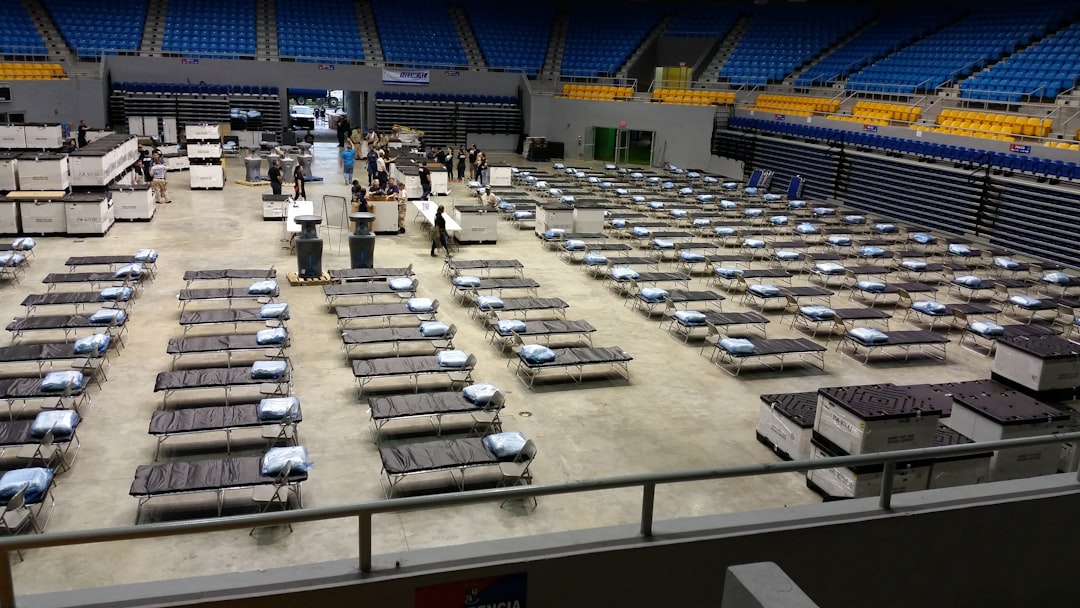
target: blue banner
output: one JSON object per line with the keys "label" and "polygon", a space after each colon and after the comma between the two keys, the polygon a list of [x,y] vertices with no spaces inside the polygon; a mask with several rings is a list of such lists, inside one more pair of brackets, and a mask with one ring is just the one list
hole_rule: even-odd
{"label": "blue banner", "polygon": [[430,72],[427,70],[393,70],[383,69],[383,84],[390,84],[417,85],[428,85],[430,82]]}

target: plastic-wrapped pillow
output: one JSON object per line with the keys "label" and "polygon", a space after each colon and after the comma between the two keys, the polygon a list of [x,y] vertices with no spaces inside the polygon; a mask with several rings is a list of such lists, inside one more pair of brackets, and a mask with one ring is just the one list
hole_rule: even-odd
{"label": "plastic-wrapped pillow", "polygon": [[878,233],[885,234],[893,234],[898,232],[898,228],[895,224],[885,223],[879,223],[872,227],[873,231]]}
{"label": "plastic-wrapped pillow", "polygon": [[524,332],[527,328],[526,322],[518,319],[506,319],[504,320],[499,320],[495,325],[495,330],[502,335],[508,335],[514,333]]}
{"label": "plastic-wrapped pillow", "polygon": [[967,245],[955,243],[953,244],[949,244],[947,248],[948,253],[954,255],[967,257],[972,255],[971,249]]}
{"label": "plastic-wrapped pillow", "polygon": [[534,187],[538,190],[545,190],[549,188],[549,184],[545,181],[542,180],[540,181],[535,182]]}
{"label": "plastic-wrapped pillow", "polygon": [[684,218],[688,217],[688,212],[684,209],[672,209],[670,212],[670,216],[674,218]]}
{"label": "plastic-wrapped pillow", "polygon": [[999,336],[1004,335],[1004,327],[995,323],[989,322],[983,322],[974,322],[969,325],[969,329],[973,332],[983,336]]}
{"label": "plastic-wrapped pillow", "polygon": [[107,349],[111,340],[109,334],[105,333],[100,333],[80,338],[75,341],[73,346],[75,354],[83,355],[98,354],[104,353]]}
{"label": "plastic-wrapped pillow", "polygon": [[683,187],[678,190],[678,194],[686,196],[692,195],[694,191],[691,187]]}
{"label": "plastic-wrapped pillow", "polygon": [[[525,177],[524,181],[529,184],[534,184],[538,179],[534,176],[530,175]],[[479,182],[472,181],[468,183],[468,188],[479,188],[480,186]]]}
{"label": "plastic-wrapped pillow", "polygon": [[[588,177],[586,172],[582,171],[578,171],[573,169],[568,168],[566,171],[567,174],[572,174],[577,179],[585,179]],[[591,179],[596,179],[597,183],[599,181],[598,178],[588,178]]]}
{"label": "plastic-wrapped pillow", "polygon": [[505,306],[503,301],[500,297],[491,295],[485,295],[477,297],[476,301],[477,307],[481,310],[492,310],[501,309]]}
{"label": "plastic-wrapped pillow", "polygon": [[499,459],[507,459],[516,457],[524,447],[527,440],[519,431],[498,433],[485,436],[483,440],[484,445]]}
{"label": "plastic-wrapped pillow", "polygon": [[562,191],[560,189],[556,188],[551,188],[548,190],[548,194],[553,197],[558,197],[562,195]]}
{"label": "plastic-wrapped pillow", "polygon": [[757,195],[759,191],[757,187],[748,187],[744,189],[744,192],[749,195]]}
{"label": "plastic-wrapped pillow", "polygon": [[597,253],[587,253],[584,257],[584,262],[586,265],[593,266],[605,265],[607,262],[607,257],[601,254]]}
{"label": "plastic-wrapped pillow", "polygon": [[644,178],[644,174],[640,172],[632,172],[628,175],[633,179],[642,179]]}
{"label": "plastic-wrapped pillow", "polygon": [[664,250],[669,250],[674,249],[674,242],[670,240],[662,239],[657,238],[652,240],[652,244],[654,248]]}
{"label": "plastic-wrapped pillow", "polygon": [[298,398],[294,396],[284,397],[267,398],[261,399],[257,405],[257,415],[259,420],[266,421],[272,421],[281,420],[288,416],[295,416],[299,413],[300,403]]}
{"label": "plastic-wrapped pillow", "polygon": [[900,265],[904,268],[909,270],[916,271],[924,271],[928,266],[927,262],[920,260],[916,260],[903,260]]}
{"label": "plastic-wrapped pillow", "polygon": [[773,216],[768,218],[768,222],[772,225],[776,226],[780,226],[787,225],[790,219],[786,216],[781,215],[779,216]]}
{"label": "plastic-wrapped pillow", "polygon": [[581,240],[572,239],[564,242],[562,246],[564,250],[571,251],[581,251],[585,250],[586,246],[585,242]]}
{"label": "plastic-wrapped pillow", "polygon": [[648,237],[652,231],[647,227],[639,226],[635,226],[631,232],[633,236],[638,237]]}
{"label": "plastic-wrapped pillow", "polygon": [[679,310],[674,313],[673,316],[679,323],[689,326],[697,326],[706,324],[707,317],[705,314],[699,311],[689,310]]}
{"label": "plastic-wrapped pillow", "polygon": [[830,216],[835,214],[835,209],[827,207],[816,207],[812,209],[812,214],[816,216]]}
{"label": "plastic-wrapped pillow", "polygon": [[631,202],[639,204],[641,203],[645,203],[648,199],[643,195],[635,195],[631,196]]}
{"label": "plastic-wrapped pillow", "polygon": [[651,201],[647,203],[648,208],[655,210],[664,209],[665,205],[662,201]]}
{"label": "plastic-wrapped pillow", "polygon": [[847,236],[843,235],[831,235],[826,238],[826,241],[830,244],[836,246],[850,246],[852,242],[851,238]]}
{"label": "plastic-wrapped pillow", "polygon": [[700,173],[695,171],[691,171],[686,174],[687,178],[692,179],[697,179],[701,177]]}
{"label": "plastic-wrapped pillow", "polygon": [[556,357],[556,353],[546,346],[538,344],[529,344],[522,346],[519,350],[519,354],[520,358],[530,363],[546,363],[554,361]]}
{"label": "plastic-wrapped pillow", "polygon": [[664,181],[666,182],[661,183],[661,188],[664,189],[671,189],[675,188],[675,184],[673,182],[669,181]]}
{"label": "plastic-wrapped pillow", "polygon": [[736,268],[721,267],[714,270],[714,274],[723,278],[729,279],[733,279],[742,275],[743,277],[744,271]]}
{"label": "plastic-wrapped pillow", "polygon": [[1022,266],[1016,261],[1007,257],[994,257],[993,262],[994,266],[1006,270],[1017,270]]}
{"label": "plastic-wrapped pillow", "polygon": [[765,248],[766,244],[765,241],[758,239],[744,239],[742,245],[744,247],[752,249],[760,249]]}
{"label": "plastic-wrapped pillow", "polygon": [[778,194],[764,194],[762,197],[763,201],[774,202],[782,200],[782,196]]}
{"label": "plastic-wrapped pillow", "polygon": [[133,290],[129,287],[110,287],[102,289],[99,293],[100,299],[104,301],[118,301],[125,302],[131,299],[134,294]]}
{"label": "plastic-wrapped pillow", "polygon": [[856,283],[857,288],[864,291],[874,293],[881,293],[885,291],[886,285],[882,282],[866,280],[861,280]]}
{"label": "plastic-wrapped pillow", "polygon": [[793,201],[788,201],[787,208],[794,209],[806,209],[806,201],[795,200]]}
{"label": "plastic-wrapped pillow", "polygon": [[576,202],[575,196],[571,195],[562,195],[560,198],[560,202],[567,204],[571,204]]}
{"label": "plastic-wrapped pillow", "polygon": [[718,236],[725,237],[735,236],[737,234],[737,230],[735,228],[724,226],[718,226],[713,229],[714,234]]}
{"label": "plastic-wrapped pillow", "polygon": [[953,279],[954,284],[971,288],[981,288],[983,285],[983,281],[980,277],[972,275],[963,275]]}
{"label": "plastic-wrapped pillow", "polygon": [[272,303],[263,305],[260,309],[259,317],[265,319],[284,319],[286,320],[290,318],[288,303]]}
{"label": "plastic-wrapped pillow", "polygon": [[498,204],[498,208],[504,210],[513,210],[515,207],[514,203],[507,201],[500,201]]}
{"label": "plastic-wrapped pillow", "polygon": [[921,244],[930,244],[936,241],[935,237],[926,233],[918,232],[910,235],[910,240],[916,243]]}
{"label": "plastic-wrapped pillow", "polygon": [[640,289],[639,296],[644,300],[648,302],[653,302],[653,303],[662,301],[670,295],[668,291],[664,289],[655,287],[647,287]]}
{"label": "plastic-wrapped pillow", "polygon": [[53,371],[48,373],[41,381],[41,390],[48,392],[56,392],[68,390],[68,389],[75,390],[82,388],[85,380],[84,375],[80,372],[72,370],[66,371]]}
{"label": "plastic-wrapped pillow", "polygon": [[137,250],[133,257],[136,262],[145,263],[155,263],[158,257],[158,252],[154,249],[143,248]]}
{"label": "plastic-wrapped pillow", "polygon": [[880,344],[888,342],[888,336],[884,333],[874,328],[868,327],[856,327],[847,332],[850,337],[865,344]]}
{"label": "plastic-wrapped pillow", "polygon": [[739,355],[752,354],[756,352],[756,347],[751,341],[744,338],[725,338],[719,341],[719,346],[729,353]]}
{"label": "plastic-wrapped pillow", "polygon": [[435,357],[438,365],[442,367],[461,368],[467,364],[469,356],[465,351],[459,350],[445,350],[437,353]]}
{"label": "plastic-wrapped pillow", "polygon": [[290,466],[290,474],[306,473],[314,464],[308,460],[307,448],[301,446],[271,448],[261,459],[261,474],[265,476],[274,476],[279,474],[286,466]]}
{"label": "plastic-wrapped pillow", "polygon": [[753,294],[762,297],[775,297],[780,295],[781,291],[777,286],[769,284],[756,284],[748,287],[748,291]]}
{"label": "plastic-wrapped pillow", "polygon": [[625,219],[620,218],[616,218],[611,220],[611,224],[613,228],[624,228],[629,222]]}
{"label": "plastic-wrapped pillow", "polygon": [[777,260],[787,262],[800,260],[801,256],[798,252],[781,250],[774,253],[774,256]]}
{"label": "plastic-wrapped pillow", "polygon": [[273,280],[265,280],[252,283],[248,288],[247,293],[250,295],[277,295],[279,290],[277,282]]}
{"label": "plastic-wrapped pillow", "polygon": [[722,209],[729,210],[733,210],[738,208],[738,204],[734,201],[723,199],[725,200],[721,200],[719,204]]}
{"label": "plastic-wrapped pillow", "polygon": [[7,502],[21,490],[25,488],[24,497],[25,502],[31,504],[38,502],[51,485],[54,473],[52,469],[40,467],[30,467],[11,470],[4,473],[0,478],[0,502]]}
{"label": "plastic-wrapped pillow", "polygon": [[114,271],[113,276],[114,279],[137,279],[141,277],[142,273],[142,265],[138,263],[126,264],[121,266]]}
{"label": "plastic-wrapped pillow", "polygon": [[1041,301],[1036,298],[1026,295],[1016,295],[1009,297],[1007,301],[1011,304],[1027,309],[1033,308],[1037,308],[1041,306]]}
{"label": "plastic-wrapped pillow", "polygon": [[883,256],[885,252],[882,248],[874,246],[863,246],[858,249],[859,255],[866,257],[879,257]]}
{"label": "plastic-wrapped pillow", "polygon": [[710,203],[715,201],[715,195],[709,194],[701,194],[696,197],[697,201],[704,203]]}
{"label": "plastic-wrapped pillow", "polygon": [[80,421],[80,417],[76,411],[64,409],[42,411],[35,416],[30,429],[30,438],[39,439],[51,430],[55,438],[66,438],[71,436]]}
{"label": "plastic-wrapped pillow", "polygon": [[476,288],[480,286],[482,280],[478,277],[472,276],[456,276],[452,282],[455,287],[462,288]]}
{"label": "plastic-wrapped pillow", "polygon": [[629,267],[614,267],[610,269],[609,273],[612,279],[619,281],[632,280],[636,280],[640,276],[638,272]]}
{"label": "plastic-wrapped pillow", "polygon": [[723,188],[729,190],[733,190],[737,189],[738,185],[738,183],[736,182],[732,182],[728,181],[730,182],[723,182],[721,186]]}
{"label": "plastic-wrapped pillow", "polygon": [[18,253],[12,252],[7,252],[0,254],[0,266],[7,267],[14,267],[21,266],[26,261],[26,257]]}
{"label": "plastic-wrapped pillow", "polygon": [[552,167],[556,170],[562,170],[566,168],[564,163],[554,163]]}
{"label": "plastic-wrapped pillow", "polygon": [[277,360],[265,360],[253,362],[250,371],[252,379],[267,379],[274,380],[282,378],[286,373],[288,369],[288,365],[285,361]]}
{"label": "plastic-wrapped pillow", "polygon": [[614,193],[618,196],[627,196],[629,195],[629,191],[627,189],[623,188],[616,188]]}
{"label": "plastic-wrapped pillow", "polygon": [[764,212],[761,208],[749,208],[744,210],[744,216],[749,217],[762,217]]}
{"label": "plastic-wrapped pillow", "polygon": [[18,251],[26,251],[31,250],[37,245],[34,239],[30,237],[21,237],[13,240],[11,244],[12,249]]}
{"label": "plastic-wrapped pillow", "polygon": [[560,228],[550,228],[544,232],[544,238],[551,239],[562,238],[563,234],[565,234],[565,230]]}
{"label": "plastic-wrapped pillow", "polygon": [[866,219],[865,216],[859,215],[846,215],[841,219],[845,223],[855,225],[861,225],[866,223]]}
{"label": "plastic-wrapped pillow", "polygon": [[682,251],[678,253],[680,261],[691,263],[695,263],[704,262],[706,259],[705,255],[701,253],[693,251]]}
{"label": "plastic-wrapped pillow", "polygon": [[93,313],[88,319],[90,323],[97,324],[107,324],[114,323],[117,325],[123,325],[126,319],[126,314],[123,310],[103,308]]}
{"label": "plastic-wrapped pillow", "polygon": [[277,328],[267,329],[261,330],[256,333],[256,343],[259,345],[279,345],[283,344],[287,341],[288,335],[286,329],[279,327]]}
{"label": "plastic-wrapped pillow", "polygon": [[1058,285],[1067,285],[1071,283],[1072,279],[1066,273],[1054,271],[1044,274],[1042,278],[1042,282]]}
{"label": "plastic-wrapped pillow", "polygon": [[604,170],[612,171],[617,169],[617,165],[610,163],[606,163],[604,167],[606,169]]}
{"label": "plastic-wrapped pillow", "polygon": [[819,229],[812,224],[803,222],[797,225],[794,229],[796,233],[804,235],[810,235],[819,234]]}
{"label": "plastic-wrapped pillow", "polygon": [[941,303],[931,300],[925,300],[923,301],[914,302],[911,306],[912,309],[925,314],[937,316],[944,315],[948,310],[947,306]]}
{"label": "plastic-wrapped pillow", "polygon": [[534,218],[534,213],[530,211],[526,211],[515,211],[513,214],[513,218],[516,220],[526,220]]}
{"label": "plastic-wrapped pillow", "polygon": [[607,181],[603,181],[605,182],[600,182],[599,187],[600,189],[609,190],[607,189],[612,189],[614,186],[611,182]]}
{"label": "plastic-wrapped pillow", "polygon": [[501,392],[498,388],[491,384],[487,383],[478,383],[465,387],[462,391],[462,395],[465,400],[473,404],[480,406],[485,406],[493,399],[495,394]]}
{"label": "plastic-wrapped pillow", "polygon": [[420,324],[419,328],[420,334],[424,337],[432,338],[445,336],[449,330],[449,326],[445,323],[441,321],[425,321]]}
{"label": "plastic-wrapped pillow", "polygon": [[660,184],[661,181],[659,177],[653,176],[646,179],[646,182],[653,185]]}
{"label": "plastic-wrapped pillow", "polygon": [[823,306],[803,306],[799,308],[799,313],[815,321],[825,321],[835,319],[835,312],[833,309]]}
{"label": "plastic-wrapped pillow", "polygon": [[692,227],[702,228],[707,227],[711,225],[711,220],[708,218],[696,218],[692,220]]}
{"label": "plastic-wrapped pillow", "polygon": [[822,262],[814,265],[814,270],[818,273],[824,275],[837,275],[844,274],[846,268],[842,265],[834,262]]}

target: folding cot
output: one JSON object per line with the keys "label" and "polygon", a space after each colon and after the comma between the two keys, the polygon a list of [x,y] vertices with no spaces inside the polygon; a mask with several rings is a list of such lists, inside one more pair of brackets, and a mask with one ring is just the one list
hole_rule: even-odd
{"label": "folding cot", "polygon": [[772,301],[780,301],[786,307],[789,301],[789,297],[798,300],[803,298],[823,300],[825,306],[829,305],[829,301],[834,292],[825,288],[811,285],[807,286],[780,287],[766,284],[750,285],[743,294],[743,304],[747,306],[757,306],[763,311],[768,310],[768,304]]}
{"label": "folding cot", "polygon": [[378,281],[387,280],[398,277],[410,277],[415,276],[411,264],[407,267],[400,268],[396,267],[370,268],[340,269],[335,269],[327,271],[332,281],[340,282],[363,281]]}
{"label": "folding cot", "polygon": [[470,277],[458,276],[452,282],[451,294],[462,302],[475,301],[480,293],[493,293],[501,297],[504,291],[524,290],[529,296],[535,296],[540,284],[531,278],[522,278],[514,277],[482,279],[478,277]]}
{"label": "folding cot", "polygon": [[122,336],[126,331],[126,313],[112,309],[106,309],[113,313],[99,317],[97,313],[90,315],[41,315],[25,317],[16,317],[6,326],[6,330],[12,332],[12,341],[19,341],[25,333],[33,331],[62,331],[66,339],[78,334],[79,330],[89,329],[93,333],[106,333],[123,348]]}
{"label": "folding cot", "polygon": [[[827,349],[813,340],[806,338],[784,339],[769,339],[743,338],[736,341],[729,339],[721,339],[709,359],[716,365],[733,376],[738,376],[745,364],[750,361],[758,361],[772,371],[783,371],[788,357],[798,356],[799,360],[825,370],[824,355]],[[765,362],[765,358],[776,358],[779,363],[777,368]]]}
{"label": "folding cot", "polygon": [[588,243],[596,241],[602,241],[609,237],[603,232],[594,233],[576,232],[569,232],[557,230],[549,230],[538,235],[545,248],[561,250],[565,243],[575,241],[584,243]]}
{"label": "folding cot", "polygon": [[268,269],[216,269],[194,270],[185,271],[183,278],[184,281],[189,287],[192,282],[201,281],[221,280],[228,281],[230,285],[233,280],[268,280],[275,279],[277,275],[277,271],[272,267]]}
{"label": "folding cot", "polygon": [[92,289],[100,289],[106,286],[127,286],[137,291],[140,283],[146,275],[146,273],[128,276],[119,276],[114,272],[82,272],[78,273],[50,273],[41,281],[49,286],[47,290],[51,292],[57,285],[82,284],[89,284]]}
{"label": "folding cot", "polygon": [[527,348],[519,349],[515,373],[527,386],[532,387],[540,373],[550,370],[561,370],[575,382],[580,383],[584,380],[584,369],[603,365],[610,366],[614,373],[629,381],[629,362],[634,358],[618,346],[606,347],[596,347],[590,346],[565,348],[547,349],[550,354],[542,360],[532,359],[526,354]]}
{"label": "folding cot", "polygon": [[445,473],[449,475],[456,489],[463,492],[466,485],[466,471],[474,468],[499,466],[500,470],[500,484],[508,472],[503,466],[512,463],[521,464],[521,468],[513,471],[515,476],[530,481],[532,476],[528,471],[528,465],[536,454],[535,444],[527,440],[519,452],[510,456],[500,457],[490,448],[484,438],[461,438],[459,439],[427,441],[380,448],[383,475],[387,484],[385,489],[387,498],[392,498],[400,483],[409,476],[423,474]]}
{"label": "folding cot", "polygon": [[893,283],[873,281],[857,281],[848,286],[850,290],[849,299],[854,302],[857,294],[870,298],[869,306],[873,306],[885,296],[896,296],[898,301],[909,300],[912,293],[936,293],[937,288],[923,283],[913,282],[901,282]]}
{"label": "folding cot", "polygon": [[448,258],[445,262],[443,268],[444,275],[454,276],[467,272],[471,274],[478,274],[484,277],[491,277],[494,272],[509,271],[518,276],[523,276],[523,266],[521,262],[515,259],[475,260],[462,260],[454,258]]}
{"label": "folding cot", "polygon": [[[297,507],[302,507],[301,483],[309,477],[303,467],[288,467],[285,474],[268,475],[262,472],[263,457],[252,456],[220,459],[212,459],[187,462],[182,461],[138,466],[128,494],[138,499],[135,523],[139,523],[145,505],[154,498],[201,493],[215,493],[217,513],[220,517],[223,511],[225,492],[231,490],[251,489],[260,486],[275,485],[292,491],[296,498]],[[282,504],[287,504],[287,500],[282,500]]]}
{"label": "folding cot", "polygon": [[165,352],[172,356],[172,369],[175,369],[178,360],[185,355],[226,355],[226,367],[232,367],[234,358],[246,359],[254,355],[264,359],[288,359],[285,351],[289,344],[288,334],[282,329],[278,333],[272,330],[265,334],[261,332],[253,334],[230,334],[214,336],[176,338],[170,339]]}
{"label": "folding cot", "polygon": [[379,380],[407,378],[411,384],[413,392],[417,392],[419,376],[445,375],[452,386],[468,384],[472,382],[472,373],[477,362],[475,355],[467,355],[462,362],[450,361],[449,353],[464,354],[459,351],[443,351],[435,355],[409,356],[353,360],[351,364],[356,385],[357,396],[360,397],[367,385],[374,381]]}
{"label": "folding cot", "polygon": [[96,291],[80,292],[54,292],[43,294],[31,294],[26,296],[20,304],[27,308],[27,314],[32,314],[38,306],[66,305],[74,306],[77,313],[89,305],[106,305],[127,311],[135,294],[131,288],[124,287]]}
{"label": "folding cot", "polygon": [[20,237],[13,240],[12,242],[0,244],[0,252],[18,252],[27,256],[33,256],[36,243],[33,238],[27,237]]}
{"label": "folding cot", "polygon": [[1022,320],[1021,312],[1028,312],[1026,323],[1030,324],[1038,317],[1040,312],[1051,311],[1056,314],[1061,306],[1073,309],[1080,308],[1080,300],[1068,298],[1036,298],[1025,295],[1009,296],[1002,304],[1006,307],[1005,314],[1010,317]]}
{"label": "folding cot", "polygon": [[65,264],[71,272],[75,272],[76,268],[84,266],[107,266],[112,270],[119,266],[131,264],[140,264],[151,276],[155,274],[156,268],[156,256],[140,255],[110,255],[88,256],[73,256],[66,259]]}
{"label": "folding cot", "polygon": [[477,428],[479,418],[473,416],[477,414],[489,414],[489,418],[483,419],[483,429],[499,429],[501,426],[498,415],[505,405],[505,397],[503,392],[492,387],[493,391],[487,401],[479,404],[466,398],[464,391],[446,391],[369,397],[368,401],[371,429],[373,441],[378,444],[384,427],[388,424],[419,419],[427,419],[437,436],[441,436],[445,416],[470,416],[473,428]]}
{"label": "folding cot", "polygon": [[721,295],[709,290],[685,290],[681,289],[649,291],[639,289],[632,301],[634,310],[641,310],[651,317],[658,306],[663,305],[665,314],[673,312],[681,305],[685,310],[692,304],[715,305],[718,309],[722,309],[722,302],[725,298]]}
{"label": "folding cot", "polygon": [[1001,312],[999,308],[983,303],[942,304],[931,300],[922,300],[908,304],[904,303],[902,307],[906,309],[903,321],[912,325],[917,325],[909,321],[913,314],[929,323],[928,329],[934,329],[938,320],[944,319],[951,323],[958,315],[966,318],[972,316],[995,316]]}
{"label": "folding cot", "polygon": [[1060,271],[1055,271],[1044,274],[1036,280],[1037,290],[1048,295],[1053,295],[1052,290],[1057,289],[1060,297],[1065,297],[1069,295],[1069,290],[1073,288],[1080,287],[1080,278],[1067,275]]}
{"label": "folding cot", "polygon": [[1012,324],[1000,325],[988,323],[973,322],[965,324],[958,343],[962,347],[972,352],[988,357],[994,353],[997,340],[1004,338],[1027,337],[1057,335],[1061,333],[1055,327],[1037,324],[1028,324],[1020,325]]}
{"label": "folding cot", "polygon": [[689,275],[677,272],[640,272],[635,271],[625,272],[626,268],[611,268],[604,282],[622,296],[632,296],[639,292],[640,285],[655,286],[661,284],[672,284],[689,290],[689,284],[692,279]]}
{"label": "folding cot", "polygon": [[835,309],[818,306],[800,306],[792,317],[791,328],[796,329],[803,328],[815,336],[822,325],[828,325],[831,331],[839,322],[842,326],[853,325],[859,322],[882,322],[885,330],[887,331],[891,317],[890,313],[871,307],[841,308]]}
{"label": "folding cot", "polygon": [[1030,284],[1026,281],[1021,279],[999,278],[982,278],[972,275],[952,277],[949,282],[948,289],[950,293],[955,291],[958,298],[966,298],[969,302],[977,297],[984,299],[992,297],[992,295],[1000,290],[1019,289],[1026,289]]}
{"label": "folding cot", "polygon": [[563,319],[524,321],[513,319],[507,319],[490,324],[485,332],[489,342],[503,350],[513,345],[523,343],[525,338],[536,339],[548,345],[554,337],[577,336],[592,346],[592,334],[597,330],[590,322],[582,320],[567,320]]}
{"label": "folding cot", "polygon": [[609,257],[603,256],[595,257],[599,254],[589,254],[593,257],[587,256],[583,259],[585,272],[596,278],[605,278],[610,272],[612,268],[621,267],[626,267],[641,266],[655,270],[659,268],[659,260],[653,257],[641,256],[621,256]]}
{"label": "folding cot", "polygon": [[631,251],[631,247],[624,243],[584,243],[582,247],[571,249],[564,247],[557,248],[557,256],[571,263],[577,263],[583,261],[590,255],[602,254],[605,252],[626,252]]}
{"label": "folding cot", "polygon": [[425,333],[422,329],[424,325],[401,327],[387,327],[366,329],[346,330],[342,331],[343,349],[348,360],[353,357],[355,349],[371,346],[391,346],[394,356],[399,356],[402,344],[423,344],[435,351],[453,349],[453,339],[457,331],[456,325],[448,325],[440,324],[442,331]]}
{"label": "folding cot", "polygon": [[191,329],[198,326],[223,325],[232,325],[235,332],[240,323],[260,323],[267,327],[284,327],[289,317],[288,313],[272,316],[262,308],[242,309],[219,309],[181,312],[179,323],[182,327],[185,334]]}
{"label": "folding cot", "polygon": [[0,422],[0,457],[4,456],[9,448],[17,449],[17,457],[22,460],[29,460],[28,466],[41,466],[66,470],[73,464],[81,446],[77,434],[80,418],[76,412],[68,410],[41,411],[32,419],[16,419]]}
{"label": "folding cot", "polygon": [[231,307],[234,302],[241,301],[245,303],[252,302],[262,304],[274,302],[281,293],[275,283],[273,288],[268,290],[264,293],[255,293],[248,287],[196,288],[197,289],[186,288],[179,291],[177,297],[179,307],[183,312],[191,302],[224,302]]}
{"label": "folding cot", "polygon": [[396,279],[384,282],[353,282],[335,285],[324,285],[323,290],[328,308],[335,308],[335,302],[339,299],[356,297],[366,299],[368,303],[375,303],[376,298],[382,296],[388,296],[394,299],[410,298],[414,296],[419,282],[416,278],[406,279],[399,283],[395,283]]}
{"label": "folding cot", "polygon": [[552,313],[559,318],[565,318],[565,311],[570,305],[560,298],[541,298],[533,297],[511,298],[506,299],[481,297],[476,300],[476,305],[470,309],[470,314],[474,317],[483,319],[490,323],[497,321],[503,315],[510,317],[519,315],[526,321],[531,313],[544,312]]}
{"label": "folding cot", "polygon": [[666,321],[668,324],[668,333],[674,336],[683,338],[685,344],[694,334],[696,330],[705,330],[703,349],[710,344],[715,345],[721,339],[730,334],[731,328],[743,326],[748,330],[754,328],[759,329],[764,337],[766,333],[766,326],[770,321],[758,313],[752,311],[748,312],[726,313],[711,311],[702,312],[698,311],[684,311],[672,310],[661,323],[661,329]]}
{"label": "folding cot", "polygon": [[767,279],[776,280],[790,284],[793,276],[789,271],[777,268],[759,269],[741,269],[725,267],[721,267],[713,270],[710,280],[710,284],[723,285],[724,280],[728,282],[726,287],[728,291],[744,292],[748,287],[748,281]]}
{"label": "folding cot", "polygon": [[941,334],[928,330],[880,332],[859,332],[869,328],[857,328],[846,332],[837,346],[838,351],[856,360],[861,349],[865,353],[860,363],[867,364],[875,351],[892,356],[886,349],[896,348],[904,351],[904,361],[909,359],[913,349],[944,362],[946,358],[946,349],[949,339]]}
{"label": "folding cot", "polygon": [[171,437],[216,432],[225,433],[227,455],[231,453],[232,436],[235,431],[249,429],[262,429],[264,439],[275,441],[280,437],[284,442],[296,445],[299,440],[297,425],[303,420],[299,400],[294,397],[264,399],[257,403],[185,408],[173,410],[159,410],[152,413],[148,433],[156,438],[157,443],[154,458],[157,462],[163,443]]}
{"label": "folding cot", "polygon": [[391,304],[369,304],[350,306],[339,306],[334,308],[339,326],[343,328],[347,327],[351,321],[377,319],[383,320],[383,326],[389,326],[393,318],[410,318],[419,321],[434,320],[439,308],[439,300],[426,301],[422,307],[413,305],[408,301]]}
{"label": "folding cot", "polygon": [[163,392],[162,403],[163,410],[171,395],[181,391],[213,389],[224,389],[224,404],[229,405],[233,390],[248,387],[256,387],[262,396],[287,396],[291,389],[291,368],[286,364],[282,373],[274,377],[264,377],[254,372],[256,365],[263,362],[257,362],[252,367],[204,368],[161,372],[156,375],[154,392]]}
{"label": "folding cot", "polygon": [[927,281],[930,275],[937,275],[936,280],[949,280],[952,275],[959,272],[968,272],[973,269],[967,265],[947,262],[943,263],[935,262],[927,262],[921,259],[905,257],[901,255],[894,255],[893,270],[901,276],[918,281]]}
{"label": "folding cot", "polygon": [[0,379],[0,399],[8,408],[9,419],[14,419],[16,402],[21,405],[20,411],[32,401],[40,402],[43,409],[73,409],[81,415],[83,405],[92,406],[92,399],[86,391],[87,377],[80,372],[71,371],[71,381],[64,382],[62,387],[57,390],[56,386],[48,384],[49,376],[41,377],[16,377]]}
{"label": "folding cot", "polygon": [[92,344],[85,348],[81,345],[77,346],[75,342],[23,344],[4,347],[0,347],[0,363],[37,363],[39,376],[45,374],[47,365],[50,369],[54,361],[72,361],[70,368],[81,370],[93,379],[97,380],[97,375],[93,372],[99,372],[103,379],[107,379],[104,375],[106,367],[109,363],[107,349],[112,340],[104,340],[98,344]]}

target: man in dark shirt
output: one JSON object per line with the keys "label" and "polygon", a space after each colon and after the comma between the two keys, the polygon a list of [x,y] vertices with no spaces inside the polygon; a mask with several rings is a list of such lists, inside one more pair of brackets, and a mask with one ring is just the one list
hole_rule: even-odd
{"label": "man in dark shirt", "polygon": [[374,197],[375,196],[382,196],[386,193],[377,178],[372,181],[371,186],[368,191],[368,196]]}
{"label": "man in dark shirt", "polygon": [[267,173],[273,195],[281,195],[282,191],[282,173],[280,163],[277,159],[271,162],[271,167]]}
{"label": "man in dark shirt", "polygon": [[427,201],[432,189],[430,171],[425,165],[420,164],[418,168],[418,173],[422,190],[421,200]]}
{"label": "man in dark shirt", "polygon": [[477,180],[477,167],[476,169],[477,158],[479,151],[474,142],[471,146],[468,152],[468,159],[470,170],[470,180]]}
{"label": "man in dark shirt", "polygon": [[78,127],[77,138],[77,144],[79,149],[83,148],[88,145],[87,139],[87,135],[89,128],[85,120],[81,120]]}
{"label": "man in dark shirt", "polygon": [[369,187],[370,187],[377,174],[377,168],[378,154],[375,148],[371,147],[367,154],[367,170]]}

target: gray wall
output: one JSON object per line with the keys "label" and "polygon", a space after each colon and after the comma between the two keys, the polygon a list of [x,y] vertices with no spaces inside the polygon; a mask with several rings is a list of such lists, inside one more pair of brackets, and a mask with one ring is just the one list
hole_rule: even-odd
{"label": "gray wall", "polygon": [[0,104],[0,112],[25,112],[27,122],[56,124],[61,123],[77,125],[80,120],[85,120],[92,128],[99,129],[106,127],[106,107],[107,93],[101,79],[75,79],[54,81],[42,80],[10,81],[12,103]]}

